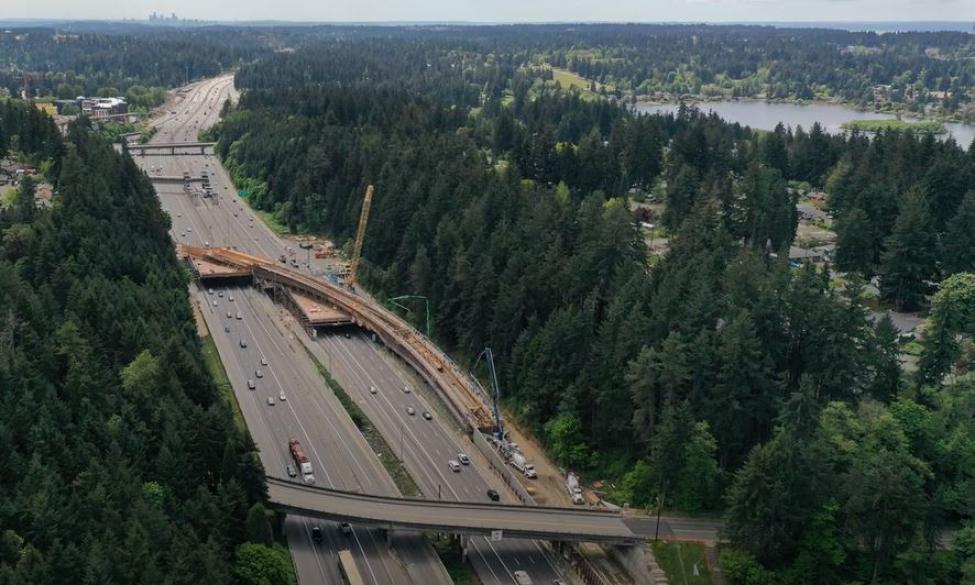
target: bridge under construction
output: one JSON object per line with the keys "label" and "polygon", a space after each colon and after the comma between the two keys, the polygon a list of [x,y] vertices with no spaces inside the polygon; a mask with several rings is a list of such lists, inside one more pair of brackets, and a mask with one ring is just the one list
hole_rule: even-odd
{"label": "bridge under construction", "polygon": [[314,334],[315,328],[321,326],[352,324],[374,333],[380,341],[408,364],[442,397],[454,416],[468,428],[490,433],[495,427],[494,418],[473,381],[428,339],[393,313],[346,289],[278,265],[273,260],[240,252],[229,248],[213,248],[179,245],[178,252],[187,262],[195,277],[205,283],[248,281],[285,302]]}

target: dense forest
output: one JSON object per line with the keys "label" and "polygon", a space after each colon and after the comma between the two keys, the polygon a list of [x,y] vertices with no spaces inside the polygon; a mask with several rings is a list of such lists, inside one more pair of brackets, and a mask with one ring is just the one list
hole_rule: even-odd
{"label": "dense forest", "polygon": [[0,491],[0,583],[14,585],[263,583],[254,573],[253,559],[280,558],[272,550],[263,474],[250,438],[235,427],[230,409],[205,369],[188,298],[185,270],[178,264],[168,233],[168,222],[147,179],[130,159],[117,154],[85,125],[75,124],[63,140],[52,121],[29,105],[8,100],[0,105],[0,153],[39,165],[57,189],[52,209],[35,206],[33,180],[25,177],[10,205],[0,210]]}
{"label": "dense forest", "polygon": [[[364,283],[382,297],[410,293],[430,297],[437,340],[468,364],[486,344],[497,354],[507,409],[541,437],[560,464],[616,481],[619,500],[691,512],[724,510],[730,547],[724,569],[732,583],[956,583],[975,579],[975,481],[974,377],[966,372],[975,359],[975,282],[971,257],[949,251],[975,197],[970,193],[974,151],[896,131],[874,138],[826,135],[819,127],[758,133],[687,108],[675,116],[637,116],[621,105],[534,82],[519,53],[503,52],[504,26],[492,48],[475,39],[394,38],[332,42],[263,60],[237,73],[243,98],[213,133],[221,156],[256,207],[272,212],[293,230],[322,232],[343,241],[352,236],[366,183],[377,187],[364,249]],[[841,229],[843,275],[809,265],[791,267],[784,253],[796,237],[796,195],[789,180],[829,186],[838,220],[868,225]],[[866,278],[877,274],[891,304],[923,303],[936,278],[951,274],[931,303],[933,320],[919,377],[901,370],[897,331],[888,319],[872,320],[865,295]],[[662,189],[667,205],[660,220],[670,233],[669,253],[652,263],[626,195]],[[962,525],[949,552],[937,545],[945,527]],[[917,216],[935,229],[920,232]]]}
{"label": "dense forest", "polygon": [[267,32],[244,29],[224,30],[174,31],[147,27],[136,34],[113,34],[109,32],[75,32],[42,28],[0,32],[0,86],[16,96],[27,86],[32,97],[52,96],[61,99],[73,99],[79,96],[126,96],[134,107],[151,107],[160,104],[165,96],[164,89],[181,85],[190,80],[213,76],[239,63],[270,51],[273,40]]}
{"label": "dense forest", "polygon": [[29,73],[35,94],[72,98],[80,94],[95,95],[99,89],[119,89],[123,94],[131,87],[171,87],[278,50],[290,50],[323,42],[339,43],[352,40],[399,40],[409,47],[419,42],[449,42],[457,52],[476,47],[479,53],[495,52],[499,59],[494,65],[502,69],[513,64],[525,71],[558,69],[578,73],[594,92],[633,99],[639,96],[666,97],[792,99],[837,99],[867,107],[886,108],[975,120],[975,36],[959,32],[921,32],[886,34],[820,29],[798,29],[752,26],[603,24],[478,26],[255,26],[249,27],[197,26],[181,30],[138,25],[67,23],[59,29],[23,29],[0,35],[0,85],[15,93],[23,87],[22,73]]}

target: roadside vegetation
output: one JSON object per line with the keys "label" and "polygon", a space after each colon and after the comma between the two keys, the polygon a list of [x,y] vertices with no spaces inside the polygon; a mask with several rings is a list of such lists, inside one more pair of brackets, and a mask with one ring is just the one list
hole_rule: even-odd
{"label": "roadside vegetation", "polygon": [[232,411],[237,430],[242,433],[247,433],[246,421],[245,421],[231,383],[220,358],[216,345],[211,334],[201,337],[202,353],[207,371],[209,375]]}
{"label": "roadside vegetation", "polygon": [[669,585],[712,585],[712,580],[705,556],[704,545],[699,543],[691,542],[676,542],[659,541],[652,544],[653,553],[657,563],[667,576]]}

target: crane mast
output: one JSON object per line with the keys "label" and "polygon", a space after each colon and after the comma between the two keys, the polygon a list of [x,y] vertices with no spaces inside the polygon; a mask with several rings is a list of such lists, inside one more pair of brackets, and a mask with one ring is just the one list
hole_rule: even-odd
{"label": "crane mast", "polygon": [[353,288],[357,282],[358,270],[361,257],[361,253],[370,211],[374,189],[373,185],[369,185],[366,191],[361,211],[351,260],[349,277],[347,281],[350,288]]}

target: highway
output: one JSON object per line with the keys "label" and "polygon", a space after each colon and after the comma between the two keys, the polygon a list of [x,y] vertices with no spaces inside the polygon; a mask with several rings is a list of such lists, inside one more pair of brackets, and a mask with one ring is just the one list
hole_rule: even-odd
{"label": "highway", "polygon": [[[283,326],[279,307],[254,289],[223,289],[211,295],[195,286],[190,290],[201,311],[221,356],[251,434],[260,451],[261,461],[269,473],[283,475],[290,460],[286,441],[297,437],[303,444],[322,486],[392,495],[397,493],[391,480],[334,395],[326,391],[315,366]],[[340,582],[336,551],[345,548],[351,550],[365,581],[371,584],[445,584],[451,581],[424,537],[414,534],[397,534],[390,550],[381,532],[353,526],[351,534],[344,535],[337,524],[289,515],[285,527],[301,584]],[[197,177],[204,171],[212,174],[213,199],[185,193],[182,184],[158,182],[156,188],[163,208],[171,215],[173,240],[193,244],[233,245],[239,250],[277,258],[287,247],[237,197],[226,173],[215,157],[195,155],[133,157],[150,176],[180,176],[186,171]],[[234,93],[230,76],[199,82],[177,103],[152,123],[159,128],[153,142],[195,142],[199,130],[216,121],[223,102]],[[323,542],[315,543],[310,534],[314,524],[323,527]],[[255,380],[256,390],[248,390],[247,380]],[[274,398],[274,407],[266,403],[269,396]],[[269,365],[260,366],[262,356]],[[259,368],[264,376],[255,376]]]}
{"label": "highway", "polygon": [[[335,378],[356,402],[394,448],[401,447],[403,462],[425,494],[433,498],[439,493],[444,500],[489,502],[486,491],[491,487],[500,493],[503,503],[517,503],[501,481],[489,470],[486,462],[437,400],[427,398],[425,388],[388,352],[362,332],[347,337],[337,332],[319,336],[312,350],[321,363],[325,363]],[[500,584],[514,582],[514,570],[525,570],[536,582],[549,583],[556,579],[569,580],[555,556],[542,542],[519,540],[490,541],[487,537],[478,536],[471,539],[471,562],[484,582]],[[460,472],[452,472],[446,463],[462,452],[470,457],[471,465],[462,467]],[[425,411],[434,415],[432,420],[425,420],[421,414]],[[409,415],[406,407],[414,407],[415,415]],[[409,395],[401,390],[408,385],[411,389]],[[370,392],[371,386],[376,388],[375,395]]]}

